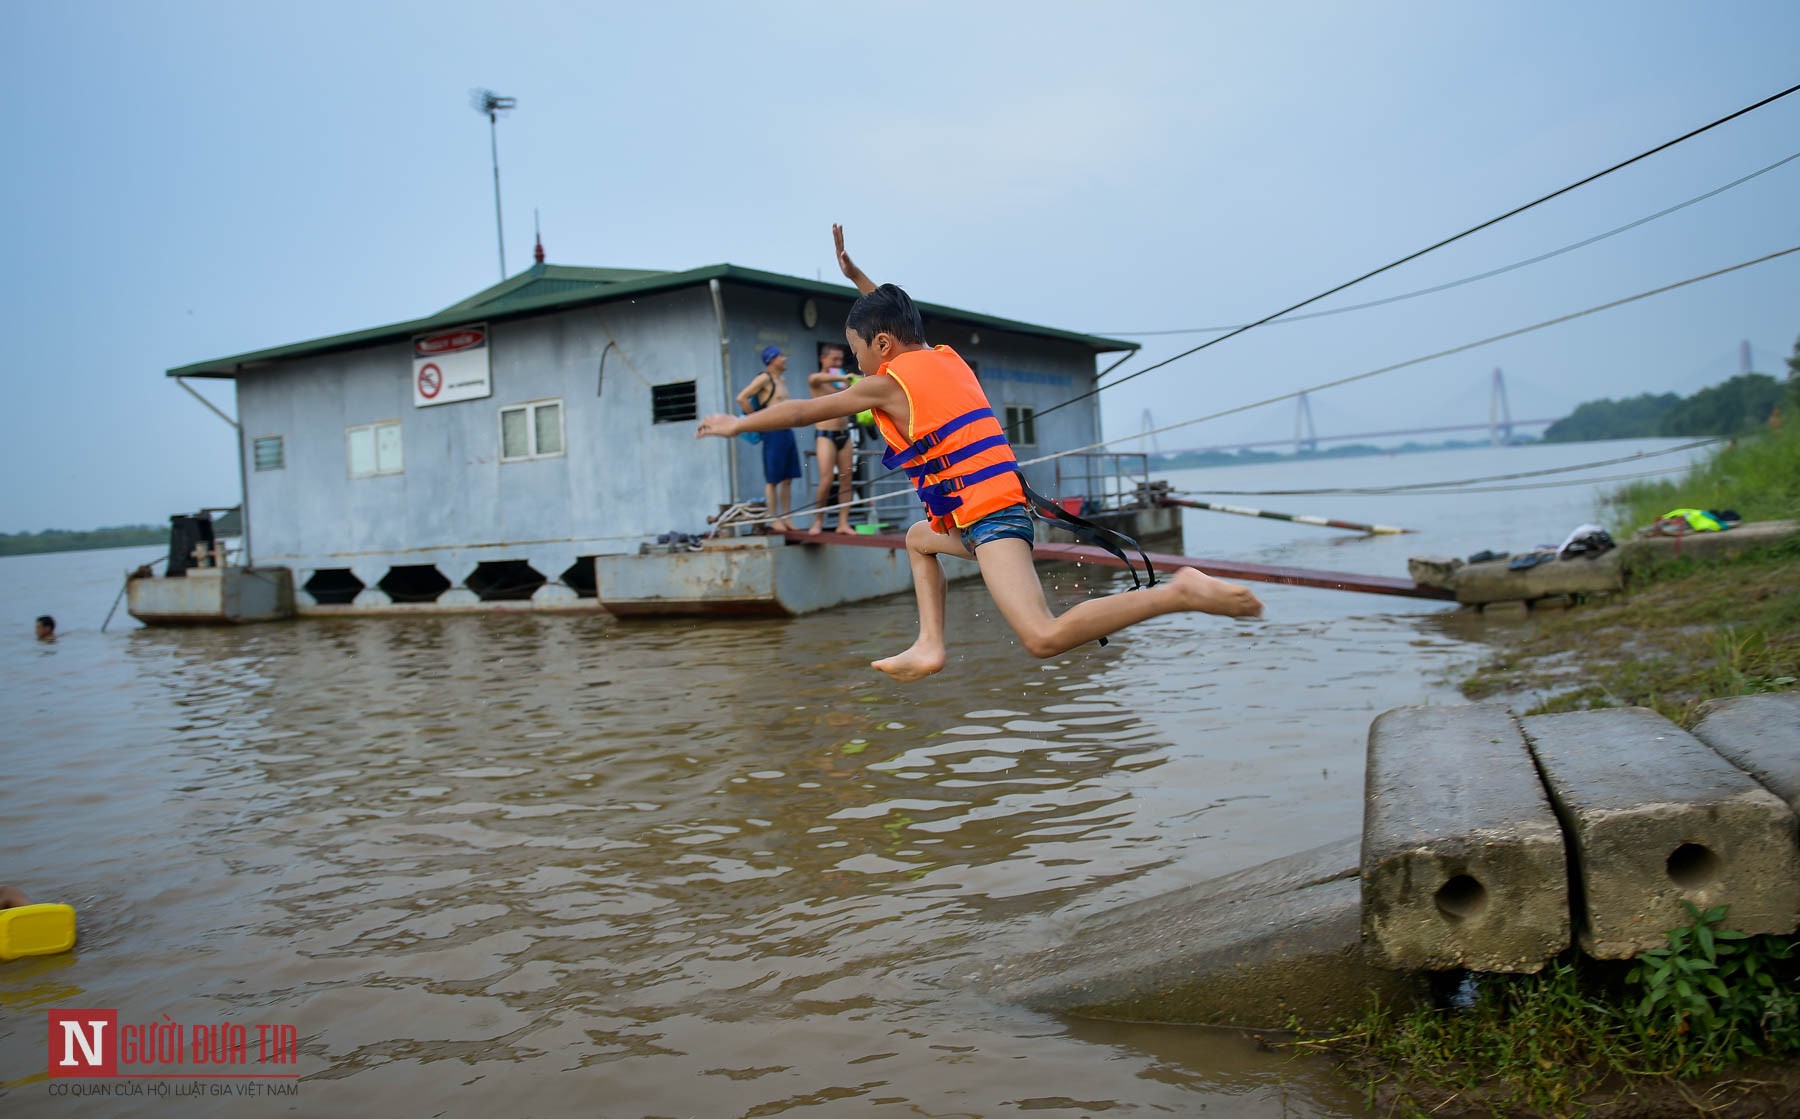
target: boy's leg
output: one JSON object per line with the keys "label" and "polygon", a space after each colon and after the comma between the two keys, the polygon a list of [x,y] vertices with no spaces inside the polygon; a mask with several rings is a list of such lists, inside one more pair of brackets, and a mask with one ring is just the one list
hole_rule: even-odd
{"label": "boy's leg", "polygon": [[902,682],[909,682],[939,672],[946,662],[943,634],[948,584],[937,557],[941,553],[970,559],[970,553],[963,547],[960,534],[950,535],[933,532],[928,521],[913,523],[907,534],[907,552],[912,573],[920,620],[918,637],[913,645],[901,654],[872,662],[871,666]]}
{"label": "boy's leg", "polygon": [[782,531],[781,516],[777,506],[777,484],[771,481],[765,481],[765,502],[766,514],[770,518],[763,527],[771,531]]}
{"label": "boy's leg", "polygon": [[1030,654],[1039,657],[1053,656],[1151,617],[1179,611],[1196,611],[1231,617],[1255,616],[1263,606],[1247,588],[1217,580],[1193,568],[1179,568],[1157,587],[1118,593],[1080,603],[1059,617],[1051,613],[1031,559],[1031,545],[1014,537],[988,541],[975,553],[986,584],[998,608]]}
{"label": "boy's leg", "polygon": [[854,449],[853,444],[847,441],[842,449],[835,449],[835,460],[837,475],[837,503],[844,508],[838,509],[836,531],[846,533],[852,531],[849,521],[849,509],[846,504],[851,500],[851,477],[853,465]]}

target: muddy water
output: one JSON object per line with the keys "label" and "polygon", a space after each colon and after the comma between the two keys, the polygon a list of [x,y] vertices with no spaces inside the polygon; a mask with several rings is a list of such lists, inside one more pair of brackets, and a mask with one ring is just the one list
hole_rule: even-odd
{"label": "muddy water", "polygon": [[[1269,587],[1265,623],[1168,617],[1046,663],[1021,654],[976,585],[952,589],[952,670],[904,689],[862,667],[911,640],[911,603],[889,600],[795,621],[630,623],[579,617],[480,616],[304,623],[233,630],[97,632],[120,570],[145,556],[129,551],[0,560],[8,633],[0,642],[0,879],[81,910],[83,942],[72,955],[0,964],[0,1114],[19,1115],[187,1113],[686,1116],[1100,1114],[1359,1116],[1365,1111],[1322,1063],[1263,1052],[1237,1033],[1059,1020],[991,1002],[969,981],[1093,911],[1357,832],[1363,739],[1371,714],[1401,703],[1446,702],[1481,646],[1432,603]],[[300,1032],[302,1082],[293,1098],[58,1099],[45,1078],[45,1009],[116,1006],[122,1020],[291,1024]],[[1423,510],[1432,531],[1397,543],[1192,513],[1188,551],[1394,574],[1410,552],[1530,543],[1592,512],[1587,491],[1560,491],[1559,505],[1521,510],[1515,494]],[[1366,461],[1370,477],[1533,468],[1583,453],[1551,448]],[[1178,475],[1179,487],[1283,481],[1278,467]],[[1062,603],[1112,587],[1109,575],[1057,570],[1051,594]],[[29,641],[29,617],[48,608],[70,632],[50,648]],[[1302,511],[1403,522],[1415,505],[1368,510],[1344,503]]]}

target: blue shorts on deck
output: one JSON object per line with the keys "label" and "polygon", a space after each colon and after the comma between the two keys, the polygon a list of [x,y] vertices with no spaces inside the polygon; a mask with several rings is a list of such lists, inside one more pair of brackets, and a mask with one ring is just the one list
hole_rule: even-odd
{"label": "blue shorts on deck", "polygon": [[963,544],[972,554],[981,544],[1000,539],[1021,539],[1029,545],[1034,542],[1034,528],[1028,507],[1024,505],[1014,505],[984,516],[961,530]]}
{"label": "blue shorts on deck", "polygon": [[791,429],[780,429],[764,433],[761,444],[765,480],[769,485],[800,478],[802,473],[795,438]]}

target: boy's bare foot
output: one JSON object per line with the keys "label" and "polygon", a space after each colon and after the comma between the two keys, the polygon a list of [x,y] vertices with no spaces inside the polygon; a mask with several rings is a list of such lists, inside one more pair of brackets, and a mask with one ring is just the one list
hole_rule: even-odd
{"label": "boy's bare foot", "polygon": [[1262,615],[1263,604],[1248,588],[1214,578],[1194,568],[1185,567],[1176,570],[1170,580],[1171,585],[1180,593],[1190,609],[1225,617],[1254,617]]}
{"label": "boy's bare foot", "polygon": [[815,522],[807,531],[807,535],[820,535],[824,532],[822,520],[815,520]]}
{"label": "boy's bare foot", "polygon": [[944,666],[946,657],[942,648],[930,649],[916,643],[906,651],[895,656],[871,662],[871,666],[900,682],[911,682],[939,672]]}
{"label": "boy's bare foot", "polygon": [[785,519],[776,519],[769,522],[768,526],[771,532],[782,533],[797,531],[795,526],[790,522]]}
{"label": "boy's bare foot", "polygon": [[854,529],[846,522],[840,522],[835,530],[837,533],[846,534],[854,534]]}

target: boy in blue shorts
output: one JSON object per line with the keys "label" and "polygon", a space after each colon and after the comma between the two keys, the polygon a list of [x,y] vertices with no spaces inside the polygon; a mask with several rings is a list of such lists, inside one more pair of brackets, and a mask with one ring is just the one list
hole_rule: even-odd
{"label": "boy in blue shorts", "polygon": [[1013,453],[972,370],[950,348],[926,344],[920,313],[908,295],[895,285],[877,285],[852,262],[845,249],[840,225],[832,227],[840,269],[862,294],[846,317],[846,341],[866,376],[838,393],[777,403],[747,416],[712,415],[701,420],[696,437],[807,426],[871,409],[890,452],[883,465],[907,470],[929,516],[911,526],[905,537],[920,617],[918,639],[903,653],[872,662],[873,667],[900,681],[916,680],[940,671],[945,665],[944,624],[947,584],[937,555],[975,559],[994,602],[1027,651],[1040,658],[1054,656],[1148,618],[1187,610],[1237,618],[1260,614],[1263,605],[1247,588],[1217,580],[1193,568],[1180,568],[1163,584],[1079,603],[1060,616],[1051,613],[1032,560],[1033,524]]}

